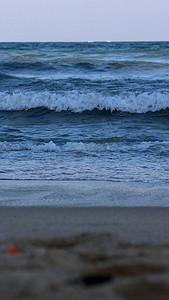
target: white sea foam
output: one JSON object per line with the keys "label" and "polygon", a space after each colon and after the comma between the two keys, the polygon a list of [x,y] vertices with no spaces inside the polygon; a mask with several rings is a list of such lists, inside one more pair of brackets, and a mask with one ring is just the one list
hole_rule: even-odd
{"label": "white sea foam", "polygon": [[65,151],[70,152],[68,151],[85,152],[97,152],[101,151],[110,150],[110,148],[108,144],[98,144],[91,142],[92,143],[74,142],[68,142],[60,146],[56,145],[53,141],[47,142],[49,143],[38,144],[34,144],[31,142],[19,143],[15,143],[9,142],[3,141],[5,142],[0,142],[0,151],[19,151],[30,150],[34,152],[58,152]]}
{"label": "white sea foam", "polygon": [[125,95],[106,96],[102,94],[96,93],[80,93],[77,91],[73,91],[71,92],[67,92],[63,94],[58,94],[46,92],[37,93],[33,92],[22,93],[18,92],[12,94],[1,92],[0,95],[0,110],[4,111],[25,110],[41,107],[51,110],[54,110],[59,112],[62,111],[82,112],[86,110],[91,111],[95,109],[102,110],[118,111],[134,113],[142,113],[153,112],[169,108],[169,95],[155,92],[150,94],[146,92],[141,94],[129,93]]}
{"label": "white sea foam", "polygon": [[49,152],[54,152],[62,150],[60,149],[62,148],[56,145],[56,144],[51,141],[49,143],[37,144],[33,144],[32,142],[28,142],[22,143],[24,142],[19,143],[13,142],[15,143],[9,142],[3,141],[5,142],[0,142],[0,151],[19,151],[30,150],[34,152],[40,151]]}
{"label": "white sea foam", "polygon": [[108,152],[120,151],[124,152],[133,151],[146,151],[150,150],[154,147],[160,147],[161,149],[162,150],[169,151],[169,142],[164,141],[144,142],[145,141],[138,143],[132,144],[106,143],[96,143],[92,142],[88,143],[78,142],[66,142],[65,144],[61,145],[57,145],[52,141],[46,143],[38,144],[34,144],[31,142],[23,142],[19,143],[13,142],[9,142],[3,141],[5,142],[0,142],[0,151],[23,151],[42,152],[70,152],[93,153],[98,153],[107,151]]}

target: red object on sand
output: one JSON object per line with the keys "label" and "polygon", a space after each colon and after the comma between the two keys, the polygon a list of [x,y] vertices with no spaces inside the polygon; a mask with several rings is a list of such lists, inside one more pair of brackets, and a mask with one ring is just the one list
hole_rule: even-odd
{"label": "red object on sand", "polygon": [[8,245],[8,251],[13,255],[19,255],[19,251],[14,248],[14,247],[10,245],[9,247]]}

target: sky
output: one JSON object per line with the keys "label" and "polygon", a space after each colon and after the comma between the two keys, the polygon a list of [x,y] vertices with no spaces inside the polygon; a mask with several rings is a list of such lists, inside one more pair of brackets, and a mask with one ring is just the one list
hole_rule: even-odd
{"label": "sky", "polygon": [[0,0],[0,41],[3,42],[7,41],[11,42],[16,41],[94,41],[162,41],[169,41],[169,0]]}

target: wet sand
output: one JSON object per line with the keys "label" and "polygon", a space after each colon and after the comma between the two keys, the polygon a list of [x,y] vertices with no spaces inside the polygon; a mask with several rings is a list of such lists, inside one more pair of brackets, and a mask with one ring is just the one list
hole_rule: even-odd
{"label": "wet sand", "polygon": [[[83,207],[79,208],[63,207],[42,207],[0,207],[0,299],[55,299],[59,300],[66,299],[75,300],[84,299],[111,299],[116,300],[120,299],[139,300],[165,300],[169,299],[169,208],[151,207]],[[9,244],[18,251],[18,255],[14,255],[8,249]]]}

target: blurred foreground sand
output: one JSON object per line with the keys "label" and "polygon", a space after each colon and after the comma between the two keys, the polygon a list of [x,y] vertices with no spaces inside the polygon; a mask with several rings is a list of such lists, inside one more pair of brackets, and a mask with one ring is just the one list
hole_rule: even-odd
{"label": "blurred foreground sand", "polygon": [[[0,207],[0,299],[43,299],[98,300],[111,299],[116,300],[120,299],[139,300],[165,300],[169,299],[169,229],[168,208],[93,208],[54,208],[46,207],[10,208]],[[8,245],[12,245],[20,252],[16,257],[8,251]]]}

